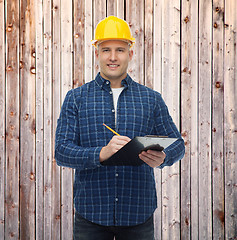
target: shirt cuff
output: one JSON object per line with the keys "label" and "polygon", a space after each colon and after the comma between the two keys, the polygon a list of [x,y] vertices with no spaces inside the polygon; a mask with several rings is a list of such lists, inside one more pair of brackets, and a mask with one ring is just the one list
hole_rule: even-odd
{"label": "shirt cuff", "polygon": [[101,167],[102,165],[100,163],[99,158],[100,152],[102,148],[103,147],[95,147],[94,150],[89,152],[88,158],[89,162],[88,160],[86,165],[85,163],[85,168],[90,168]]}

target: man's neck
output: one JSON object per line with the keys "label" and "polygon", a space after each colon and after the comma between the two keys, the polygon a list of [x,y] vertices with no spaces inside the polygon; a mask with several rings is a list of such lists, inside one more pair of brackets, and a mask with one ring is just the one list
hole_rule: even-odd
{"label": "man's neck", "polygon": [[110,87],[113,88],[121,88],[122,87],[122,83],[121,85],[122,80],[126,78],[127,75],[124,77],[120,79],[109,79],[104,76],[101,74],[100,74],[103,79],[110,81]]}
{"label": "man's neck", "polygon": [[121,88],[122,86],[121,82],[123,81],[111,81],[110,79],[110,81],[111,85],[110,83],[111,88]]}

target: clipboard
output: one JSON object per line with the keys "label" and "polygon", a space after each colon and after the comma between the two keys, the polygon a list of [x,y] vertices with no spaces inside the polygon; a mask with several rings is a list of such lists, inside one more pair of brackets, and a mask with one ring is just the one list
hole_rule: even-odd
{"label": "clipboard", "polygon": [[105,166],[139,166],[145,163],[140,159],[138,155],[143,151],[150,150],[162,151],[176,141],[179,138],[172,138],[150,135],[148,136],[141,137],[139,136],[134,138],[108,159],[102,162],[101,164]]}

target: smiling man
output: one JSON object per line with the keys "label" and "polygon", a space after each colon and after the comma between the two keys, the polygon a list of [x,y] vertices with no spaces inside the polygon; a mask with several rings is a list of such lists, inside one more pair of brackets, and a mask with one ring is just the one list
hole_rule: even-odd
{"label": "smiling man", "polygon": [[[74,196],[75,213],[74,230],[74,239],[85,240],[133,240],[154,240],[153,214],[157,206],[157,202],[153,168],[161,168],[171,165],[182,158],[184,154],[184,142],[169,114],[167,107],[159,93],[132,80],[127,71],[129,62],[132,61],[133,55],[132,47],[135,42],[128,25],[124,20],[111,16],[101,21],[97,26],[93,43],[95,47],[95,54],[100,67],[100,71],[94,80],[78,88],[69,91],[65,98],[58,121],[55,144],[55,157],[58,165],[75,169]],[[178,138],[176,142],[161,152],[150,150],[141,152],[138,157],[145,162],[140,166],[105,166],[101,164],[115,153],[136,136],[144,136],[147,135],[163,135]],[[103,122],[118,132],[120,136],[115,136],[103,126]]]}

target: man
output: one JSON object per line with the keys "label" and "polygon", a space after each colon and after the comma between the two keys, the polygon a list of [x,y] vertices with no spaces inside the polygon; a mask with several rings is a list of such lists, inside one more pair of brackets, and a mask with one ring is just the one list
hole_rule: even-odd
{"label": "man", "polygon": [[[111,16],[100,22],[97,26],[93,43],[96,48],[95,54],[100,66],[100,71],[94,80],[78,88],[69,91],[65,98],[58,121],[56,133],[55,155],[58,165],[75,168],[74,197],[75,211],[74,234],[74,239],[84,240],[114,240],[133,240],[149,240],[154,238],[153,213],[157,206],[156,193],[153,168],[161,168],[171,165],[182,158],[184,154],[184,143],[168,112],[167,107],[162,99],[160,94],[148,88],[133,81],[127,73],[128,64],[132,60],[133,52],[131,48],[134,43],[128,24],[124,20]],[[141,152],[138,157],[145,162],[140,166],[105,166],[100,163],[105,161],[136,136],[144,136],[147,135],[163,135],[178,138],[176,142],[161,152],[150,150]],[[118,132],[120,136],[113,136],[113,133],[103,126],[103,122]]]}

